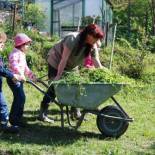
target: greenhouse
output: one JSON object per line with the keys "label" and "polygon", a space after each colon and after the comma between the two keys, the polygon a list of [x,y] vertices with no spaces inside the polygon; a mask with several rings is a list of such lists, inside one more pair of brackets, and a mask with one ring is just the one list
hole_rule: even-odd
{"label": "greenhouse", "polygon": [[[35,0],[35,3],[41,5],[47,17],[45,23],[46,21],[46,28],[42,31],[46,31],[52,34],[62,36],[69,31],[76,31],[81,27],[91,22],[95,22],[99,24],[105,30],[108,37],[108,41],[111,37],[111,30],[110,28],[112,24],[112,14],[113,16],[112,9],[112,5],[109,0],[95,0],[97,1],[91,0],[42,0]],[[86,20],[85,21],[85,22],[82,21]]]}
{"label": "greenhouse", "polygon": [[[21,10],[17,9],[24,19],[24,9],[27,3],[33,3],[39,5],[42,9],[46,17],[44,23],[45,23],[45,27],[41,29],[39,30],[41,31],[49,33],[47,34],[57,35],[61,37],[62,37],[67,33],[73,31],[77,31],[81,29],[85,26],[91,23],[96,23],[100,25],[104,30],[106,34],[105,42],[106,41],[107,42],[112,40],[113,29],[112,16],[113,16],[112,7],[110,0],[59,0],[23,0],[19,1],[1,1],[0,5],[1,9],[4,8],[11,8],[12,10],[12,4],[19,4]],[[13,28],[15,24],[13,21]],[[17,11],[12,11],[15,12]]]}

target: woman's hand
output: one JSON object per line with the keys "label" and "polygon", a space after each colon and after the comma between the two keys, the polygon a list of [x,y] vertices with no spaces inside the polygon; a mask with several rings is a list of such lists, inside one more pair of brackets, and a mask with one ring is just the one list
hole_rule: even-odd
{"label": "woman's hand", "polygon": [[60,76],[57,75],[54,79],[54,81],[56,81],[60,79]]}

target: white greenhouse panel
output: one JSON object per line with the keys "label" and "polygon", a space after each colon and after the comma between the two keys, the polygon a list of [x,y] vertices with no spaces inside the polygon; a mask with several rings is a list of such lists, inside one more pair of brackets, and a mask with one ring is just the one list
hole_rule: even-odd
{"label": "white greenhouse panel", "polygon": [[85,16],[101,16],[101,10],[100,10],[102,7],[102,0],[85,0]]}
{"label": "white greenhouse panel", "polygon": [[35,0],[36,4],[40,5],[43,10],[44,14],[45,12],[46,17],[45,24],[45,28],[41,31],[45,31],[50,32],[51,22],[51,4],[50,0]]}
{"label": "white greenhouse panel", "polygon": [[81,1],[82,0],[60,0],[59,2],[55,3],[54,4],[54,9],[60,9],[66,7],[70,5],[75,4]]}

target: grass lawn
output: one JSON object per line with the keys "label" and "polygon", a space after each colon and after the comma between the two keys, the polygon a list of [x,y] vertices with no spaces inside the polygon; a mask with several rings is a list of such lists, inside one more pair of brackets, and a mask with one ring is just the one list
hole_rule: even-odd
{"label": "grass lawn", "polygon": [[[56,155],[54,154],[61,155],[101,155],[128,155],[137,154],[141,155],[146,154],[155,155],[155,94],[155,86],[150,86],[143,88],[136,88],[132,90],[128,91],[121,91],[116,95],[116,99],[120,102],[122,106],[129,115],[134,118],[134,122],[129,125],[128,129],[125,134],[118,139],[103,138],[96,125],[96,116],[89,114],[85,117],[89,120],[88,121],[84,121],[78,131],[73,130],[69,128],[67,124],[65,124],[65,130],[61,129],[60,124],[60,115],[58,107],[52,104],[49,109],[49,116],[56,118],[55,124],[43,123],[37,120],[37,118],[39,111],[38,111],[43,95],[39,92],[33,87],[25,83],[25,90],[27,98],[25,106],[24,117],[28,124],[26,128],[21,129],[19,134],[17,135],[6,134],[0,131],[0,155],[16,155],[20,154],[27,155]],[[5,95],[9,104],[9,108],[12,99],[12,95],[9,89],[5,83],[4,87]],[[111,100],[109,100],[103,105],[112,104]]]}

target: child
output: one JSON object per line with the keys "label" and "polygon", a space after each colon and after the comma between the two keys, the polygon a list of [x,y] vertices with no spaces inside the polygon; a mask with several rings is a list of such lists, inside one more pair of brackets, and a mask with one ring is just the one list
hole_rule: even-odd
{"label": "child", "polygon": [[[2,77],[5,77],[13,81],[16,81],[17,80],[17,76],[12,73],[4,67],[3,60],[1,56],[0,59],[0,126],[1,130],[2,130],[6,132],[13,133],[18,133],[19,130],[18,127],[14,126],[8,126],[8,122],[9,116],[8,111],[7,104],[4,97],[2,90]],[[0,51],[1,53],[4,47],[5,42],[7,38],[5,33],[4,32],[0,32]]]}
{"label": "child", "polygon": [[[90,53],[84,60],[84,67],[90,69],[95,68],[94,62],[92,57]],[[99,51],[101,46],[101,40],[98,40],[94,46],[94,48],[97,50],[95,51]]]}
{"label": "child", "polygon": [[25,125],[22,121],[23,112],[24,108],[25,100],[25,95],[23,87],[23,83],[22,81],[25,81],[25,74],[29,78],[34,81],[36,80],[36,77],[28,67],[27,65],[26,58],[26,54],[28,50],[29,44],[30,44],[32,40],[25,34],[24,33],[20,33],[16,35],[14,39],[15,45],[15,47],[9,56],[9,69],[15,74],[16,74],[20,75],[21,79],[20,79],[21,81],[20,82],[16,83],[9,79],[7,80],[8,84],[12,91],[14,96],[12,106],[11,108],[9,120],[12,125],[20,126],[21,127],[25,127]]}
{"label": "child", "polygon": [[89,69],[94,68],[94,65],[93,60],[91,55],[90,54],[85,58],[84,63],[84,67]]}

